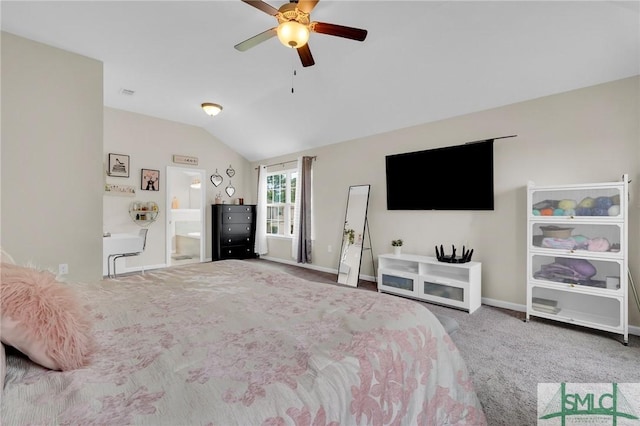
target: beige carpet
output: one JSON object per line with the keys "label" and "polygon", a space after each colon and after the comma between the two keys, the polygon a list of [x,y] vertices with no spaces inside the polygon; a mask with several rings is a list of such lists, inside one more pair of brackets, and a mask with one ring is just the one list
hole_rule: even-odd
{"label": "beige carpet", "polygon": [[[524,313],[490,307],[485,305],[471,315],[463,311],[430,304],[423,304],[436,314],[448,316],[455,319],[459,325],[459,329],[452,337],[467,363],[479,398],[483,406],[490,425],[535,425],[537,421],[537,383],[574,383],[640,383],[640,336],[630,336],[629,346],[623,346],[621,336],[539,319],[524,323]],[[310,280],[335,284],[336,276],[300,267],[269,262],[273,266]],[[363,282],[359,284],[360,289],[375,290],[375,283]]]}

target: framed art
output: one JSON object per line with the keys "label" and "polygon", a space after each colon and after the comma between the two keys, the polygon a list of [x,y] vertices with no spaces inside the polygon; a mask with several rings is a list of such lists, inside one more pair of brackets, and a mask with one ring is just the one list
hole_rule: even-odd
{"label": "framed art", "polygon": [[159,170],[145,169],[141,169],[141,189],[144,190],[155,191],[159,191]]}
{"label": "framed art", "polygon": [[129,177],[129,155],[118,154],[112,153],[108,153],[108,169],[107,173],[109,176],[120,177]]}

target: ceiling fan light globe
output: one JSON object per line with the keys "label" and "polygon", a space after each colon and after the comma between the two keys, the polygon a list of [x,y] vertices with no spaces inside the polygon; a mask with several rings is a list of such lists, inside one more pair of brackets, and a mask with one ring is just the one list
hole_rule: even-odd
{"label": "ceiling fan light globe", "polygon": [[299,48],[303,46],[308,42],[309,36],[309,31],[308,27],[295,21],[288,21],[280,24],[277,29],[277,35],[282,44],[291,48]]}

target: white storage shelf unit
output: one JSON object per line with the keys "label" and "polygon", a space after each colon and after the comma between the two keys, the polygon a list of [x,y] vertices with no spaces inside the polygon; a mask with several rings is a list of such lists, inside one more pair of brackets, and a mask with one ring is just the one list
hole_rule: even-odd
{"label": "white storage shelf unit", "polygon": [[470,314],[481,306],[481,264],[477,262],[470,262],[458,264],[439,262],[436,258],[406,254],[398,255],[390,254],[383,254],[378,257],[378,291],[412,298],[457,308],[467,310]]}
{"label": "white storage shelf unit", "polygon": [[627,222],[628,178],[625,174],[620,182],[555,186],[536,186],[532,183],[528,184],[527,289],[527,310],[526,319],[535,316],[621,334],[626,345],[628,341],[628,289]]}

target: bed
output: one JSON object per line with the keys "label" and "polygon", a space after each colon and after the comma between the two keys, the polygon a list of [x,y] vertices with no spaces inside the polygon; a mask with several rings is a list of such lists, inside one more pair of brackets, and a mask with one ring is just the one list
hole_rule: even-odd
{"label": "bed", "polygon": [[261,261],[227,260],[174,267],[92,283],[66,283],[89,308],[96,346],[87,366],[69,371],[55,371],[41,367],[7,346],[6,377],[2,397],[1,422],[4,426],[28,424],[249,425],[398,425],[487,424],[464,362],[455,345],[431,312],[422,304],[390,295],[307,281],[273,268]]}

